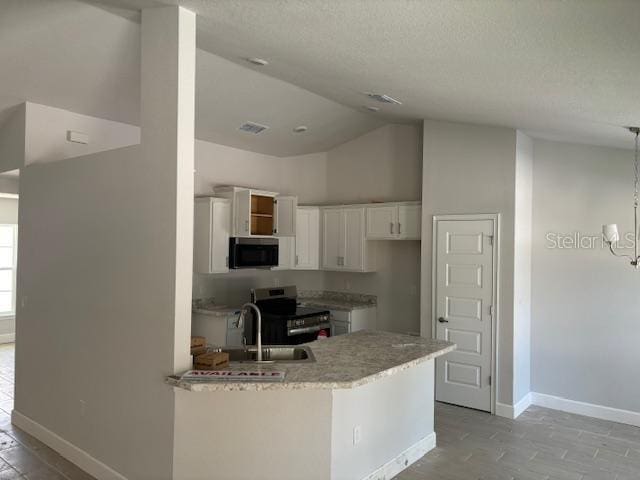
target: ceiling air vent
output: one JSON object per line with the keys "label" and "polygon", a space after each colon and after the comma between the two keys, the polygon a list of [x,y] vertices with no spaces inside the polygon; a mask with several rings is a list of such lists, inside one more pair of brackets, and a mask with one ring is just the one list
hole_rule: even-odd
{"label": "ceiling air vent", "polygon": [[252,122],[247,122],[242,125],[238,128],[242,131],[254,134],[260,134],[262,132],[270,127],[263,125]]}
{"label": "ceiling air vent", "polygon": [[370,98],[377,101],[382,103],[393,104],[401,105],[402,103],[399,101],[385,94],[378,94],[369,92],[365,92],[366,95]]}

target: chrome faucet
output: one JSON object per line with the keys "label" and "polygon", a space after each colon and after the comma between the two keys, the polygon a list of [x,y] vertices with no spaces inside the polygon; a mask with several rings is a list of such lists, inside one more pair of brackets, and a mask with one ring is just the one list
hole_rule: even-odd
{"label": "chrome faucet", "polygon": [[245,313],[248,309],[252,309],[256,312],[257,318],[257,333],[256,339],[257,349],[257,362],[262,362],[262,350],[261,327],[261,313],[258,307],[253,303],[245,303],[240,310],[240,315],[237,324],[239,328],[244,328],[244,319]]}

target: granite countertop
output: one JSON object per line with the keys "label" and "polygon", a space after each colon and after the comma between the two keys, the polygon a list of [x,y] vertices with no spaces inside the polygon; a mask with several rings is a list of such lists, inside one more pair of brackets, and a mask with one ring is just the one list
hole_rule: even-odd
{"label": "granite countertop", "polygon": [[212,300],[203,300],[199,299],[192,301],[192,312],[208,315],[222,317],[227,317],[232,315],[236,315],[240,313],[240,306],[232,306],[215,304]]}
{"label": "granite countertop", "polygon": [[259,366],[254,364],[232,364],[229,369],[236,371],[262,370],[267,371],[284,371],[286,375],[284,381],[271,383],[218,381],[209,383],[182,381],[175,376],[167,377],[168,384],[192,391],[286,390],[307,389],[347,389],[373,382],[380,378],[394,374],[452,351],[456,348],[454,343],[386,332],[362,330],[351,334],[337,336],[305,344],[312,349],[317,362],[301,363],[285,363],[267,364]]}
{"label": "granite countertop", "polygon": [[307,306],[347,311],[376,307],[377,305],[377,297],[374,295],[329,291],[300,291],[298,294],[298,302],[303,305]]}

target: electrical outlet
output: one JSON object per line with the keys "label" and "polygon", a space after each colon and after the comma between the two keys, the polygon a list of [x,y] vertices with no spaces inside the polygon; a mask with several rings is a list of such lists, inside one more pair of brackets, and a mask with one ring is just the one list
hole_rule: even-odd
{"label": "electrical outlet", "polygon": [[275,276],[277,277],[274,277],[274,286],[280,286],[280,281],[279,277]]}
{"label": "electrical outlet", "polygon": [[79,403],[79,412],[81,417],[85,417],[86,413],[86,403],[84,400],[80,400]]}
{"label": "electrical outlet", "polygon": [[354,446],[360,443],[362,436],[361,426],[359,425],[358,425],[353,428],[353,444]]}

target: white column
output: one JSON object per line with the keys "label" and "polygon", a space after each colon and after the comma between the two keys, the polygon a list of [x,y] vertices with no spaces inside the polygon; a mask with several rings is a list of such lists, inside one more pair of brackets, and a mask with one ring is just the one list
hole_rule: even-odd
{"label": "white column", "polygon": [[144,160],[148,167],[166,172],[157,188],[161,188],[166,194],[167,202],[157,206],[175,212],[175,223],[167,226],[167,231],[175,240],[175,276],[173,280],[175,286],[174,361],[174,373],[188,369],[190,365],[189,342],[191,326],[193,224],[193,201],[195,82],[196,20],[194,13],[181,7],[169,6],[142,10],[141,125],[141,140]]}

